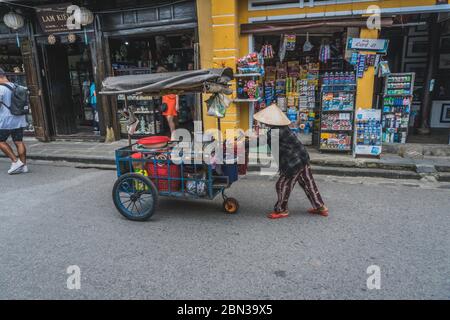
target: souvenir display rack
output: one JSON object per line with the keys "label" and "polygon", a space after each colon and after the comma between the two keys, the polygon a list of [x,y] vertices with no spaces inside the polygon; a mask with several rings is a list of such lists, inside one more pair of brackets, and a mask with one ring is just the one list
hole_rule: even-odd
{"label": "souvenir display rack", "polygon": [[[160,99],[151,96],[135,95],[127,96],[128,106],[134,109],[134,113],[138,120],[138,124],[136,128],[136,131],[132,138],[138,138],[144,136],[159,135],[164,132],[164,124],[162,115],[159,108]],[[126,119],[119,118],[121,129],[121,137],[128,137],[126,122]],[[117,99],[118,105],[118,109],[120,110],[124,108],[125,98],[123,95],[118,95]],[[121,113],[119,112],[119,117]]]}
{"label": "souvenir display rack", "polygon": [[349,73],[326,73],[322,80],[321,93],[322,103],[320,120],[319,151],[327,151],[352,152],[353,137],[354,117],[356,86],[356,80],[354,72]]}
{"label": "souvenir display rack", "polygon": [[373,109],[360,109],[355,112],[355,119],[354,156],[360,155],[380,157],[382,149],[382,137],[381,114],[381,110]]}
{"label": "souvenir display rack", "polygon": [[411,110],[411,106],[413,98],[413,93],[415,73],[394,73],[387,76],[385,82],[384,95],[382,111],[383,142],[390,143],[406,143],[408,133],[409,121]]}

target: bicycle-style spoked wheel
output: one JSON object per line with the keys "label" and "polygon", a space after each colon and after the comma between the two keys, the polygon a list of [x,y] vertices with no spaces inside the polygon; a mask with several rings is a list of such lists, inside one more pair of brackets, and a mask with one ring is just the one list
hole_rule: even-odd
{"label": "bicycle-style spoked wheel", "polygon": [[154,213],[158,198],[158,195],[156,187],[150,179],[142,175],[134,173],[127,173],[119,178],[114,185],[112,193],[114,203],[119,212],[128,219],[138,221],[148,220]]}

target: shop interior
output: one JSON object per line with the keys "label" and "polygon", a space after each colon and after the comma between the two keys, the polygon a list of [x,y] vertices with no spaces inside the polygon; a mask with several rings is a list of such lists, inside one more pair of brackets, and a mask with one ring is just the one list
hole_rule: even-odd
{"label": "shop interior", "polygon": [[[117,76],[121,75],[142,74],[194,70],[194,32],[181,34],[173,34],[165,36],[157,35],[151,35],[132,37],[111,38],[109,43],[113,74]],[[161,115],[161,97],[143,96],[127,96],[129,106],[133,108],[139,122],[134,137],[166,134],[170,134],[165,118]],[[177,126],[193,131],[193,121],[195,117],[195,96],[191,94],[179,96],[179,110],[177,120]],[[121,133],[123,137],[127,136],[127,129],[126,125],[127,115],[123,113],[124,105],[124,96],[118,96],[119,121],[121,126]]]}
{"label": "shop interior", "polygon": [[41,46],[42,54],[42,62],[45,67],[46,73],[46,87],[49,94],[45,96],[51,111],[51,121],[53,125],[51,127],[51,136],[63,136],[67,138],[82,138],[86,137],[90,138],[99,139],[98,114],[96,110],[95,95],[95,84],[93,80],[92,62],[90,46],[80,41],[76,41],[73,43],[57,43],[52,45],[44,44]]}

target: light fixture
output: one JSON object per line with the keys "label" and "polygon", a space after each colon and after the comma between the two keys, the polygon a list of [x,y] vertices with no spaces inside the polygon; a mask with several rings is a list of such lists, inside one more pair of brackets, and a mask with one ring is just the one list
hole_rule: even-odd
{"label": "light fixture", "polygon": [[84,27],[84,34],[85,42],[86,46],[88,44],[88,40],[85,26],[86,26],[92,23],[94,19],[94,14],[88,9],[84,7],[80,7],[75,10],[74,17],[76,23],[79,24]]}
{"label": "light fixture", "polygon": [[16,31],[16,38],[17,46],[20,47],[20,42],[17,30],[23,27],[24,25],[24,18],[20,15],[12,11],[4,15],[3,20],[6,26]]}

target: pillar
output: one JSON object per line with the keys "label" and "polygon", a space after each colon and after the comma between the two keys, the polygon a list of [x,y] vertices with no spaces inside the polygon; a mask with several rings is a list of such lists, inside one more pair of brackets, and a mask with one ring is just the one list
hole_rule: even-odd
{"label": "pillar", "polygon": [[[371,109],[373,106],[374,84],[375,80],[375,69],[372,65],[364,74],[362,78],[358,78],[357,81],[356,107],[356,109]],[[379,31],[375,29],[373,30],[365,28],[362,28],[360,32],[360,38],[371,39],[377,39],[378,37]],[[359,53],[365,54],[369,54],[374,52],[367,52],[363,51]]]}
{"label": "pillar", "polygon": [[[237,0],[197,0],[197,9],[200,49],[200,56],[201,68],[222,68],[229,67],[235,70],[238,56],[239,40],[239,29],[237,7]],[[227,129],[235,129],[239,128],[239,109],[235,104],[231,104],[227,111],[226,116],[220,120],[223,133]],[[203,115],[204,129],[217,128],[217,119],[207,115],[207,107],[204,102],[203,109]],[[235,91],[235,82],[233,80],[232,87]],[[204,101],[208,97],[204,94]]]}

